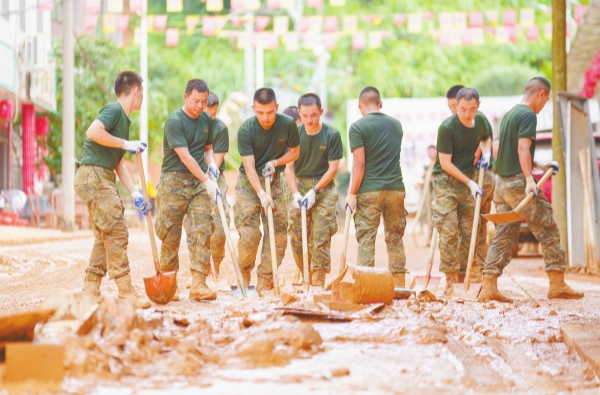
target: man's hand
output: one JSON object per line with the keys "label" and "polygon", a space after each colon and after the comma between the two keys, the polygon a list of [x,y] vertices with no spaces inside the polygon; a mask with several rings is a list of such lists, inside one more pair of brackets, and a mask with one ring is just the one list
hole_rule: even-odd
{"label": "man's hand", "polygon": [[307,211],[315,204],[316,196],[316,195],[313,189],[310,189],[305,195],[301,203],[306,206]]}
{"label": "man's hand", "polygon": [[345,200],[345,205],[346,209],[349,208],[351,209],[351,213],[354,213],[356,209],[357,203],[357,195],[348,194]]}
{"label": "man's hand", "polygon": [[127,151],[133,154],[140,153],[144,152],[148,145],[144,142],[138,141],[131,141],[123,140],[124,142],[122,149]]}
{"label": "man's hand", "polygon": [[261,205],[264,209],[266,211],[269,207],[273,208],[274,207],[274,203],[272,199],[265,191],[261,189],[257,194],[259,199],[260,199]]}
{"label": "man's hand", "polygon": [[293,206],[298,209],[301,210],[301,204],[303,197],[300,192],[297,192],[293,194]]}
{"label": "man's hand", "polygon": [[[219,177],[220,173],[219,169],[216,165],[216,164],[213,160],[208,166],[207,172],[213,174],[215,178],[215,181],[217,181]],[[209,177],[210,179],[210,175],[209,173]]]}
{"label": "man's hand", "polygon": [[267,177],[273,175],[275,172],[275,167],[276,169],[278,163],[277,160],[272,160],[268,162],[267,162],[264,167],[262,171],[262,176]]}
{"label": "man's hand", "polygon": [[487,171],[489,166],[491,157],[491,153],[485,153],[487,154],[483,154],[477,164],[477,168],[480,169],[483,167],[485,172],[486,171]]}
{"label": "man's hand", "polygon": [[526,177],[526,185],[525,192],[527,196],[530,192],[533,192],[535,198],[538,194],[537,184],[533,176],[534,175],[530,175]]}
{"label": "man's hand", "polygon": [[207,192],[216,205],[217,202],[217,197],[222,195],[216,183],[209,178],[205,181],[204,182]]}
{"label": "man's hand", "polygon": [[476,183],[472,180],[470,180],[467,184],[471,191],[471,193],[474,199],[477,199],[477,195],[483,196],[484,192],[483,189],[480,188],[477,183]]}
{"label": "man's hand", "polygon": [[537,167],[545,172],[547,172],[550,168],[554,169],[553,175],[557,175],[557,174],[559,170],[559,165],[557,161],[551,161],[549,162],[541,163],[537,163],[536,166]]}
{"label": "man's hand", "polygon": [[134,200],[134,204],[139,211],[145,216],[147,216],[148,212],[152,209],[152,206],[150,202],[146,202],[144,199],[142,194],[138,191],[133,191],[135,192],[130,193]]}

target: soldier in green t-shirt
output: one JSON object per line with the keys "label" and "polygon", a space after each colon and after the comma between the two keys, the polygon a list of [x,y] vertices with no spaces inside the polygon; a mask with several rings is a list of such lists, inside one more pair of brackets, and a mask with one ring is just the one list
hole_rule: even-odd
{"label": "soldier in green t-shirt", "polygon": [[[533,174],[537,119],[536,114],[542,110],[549,99],[551,87],[549,81],[543,77],[534,77],[527,83],[522,101],[505,115],[501,123],[499,148],[496,164],[496,190],[494,198],[496,209],[499,213],[513,210],[530,192],[537,196],[529,202],[519,214],[524,217],[529,228],[535,237],[541,244],[549,282],[548,299],[581,299],[585,294],[573,290],[564,281],[564,273],[567,268],[566,256],[560,242],[560,233],[554,220],[552,207],[542,192],[538,190]],[[513,248],[518,241],[521,221],[501,224],[496,224],[496,232],[485,261],[483,273],[483,285],[478,297],[478,301],[493,300],[504,302],[513,302],[510,298],[504,296],[498,290],[496,281],[510,261]],[[545,171],[551,168],[555,170],[554,174],[559,171],[558,162],[552,162],[535,165]]]}
{"label": "soldier in green t-shirt", "polygon": [[[158,215],[155,224],[156,234],[162,242],[161,251],[161,270],[166,271],[178,271],[179,267],[178,253],[182,232],[182,225],[185,226],[189,253],[192,282],[189,296],[191,300],[215,300],[217,295],[206,284],[206,278],[210,271],[210,241],[213,230],[212,207],[220,192],[216,183],[209,178],[209,173],[213,174],[215,179],[219,179],[219,169],[213,158],[213,121],[211,116],[204,111],[207,105],[209,90],[208,84],[200,79],[193,79],[187,82],[183,97],[184,105],[170,114],[164,126],[164,136],[163,143],[164,155],[160,179],[157,190]],[[173,300],[179,300],[179,292]]]}
{"label": "soldier in green t-shirt", "polygon": [[[225,155],[229,150],[229,135],[227,125],[220,119],[216,117],[219,104],[219,98],[214,92],[210,92],[206,110],[211,116],[213,120],[213,154],[215,163],[222,173],[225,169]],[[226,238],[217,205],[213,205],[213,221],[214,229],[210,240],[211,254],[217,276],[220,269],[220,265],[225,255],[225,248]],[[230,207],[225,197],[227,192],[228,186],[225,177],[218,177],[218,186],[221,193],[227,224],[231,223],[229,215]]]}
{"label": "soldier in green t-shirt", "polygon": [[148,300],[136,293],[132,286],[127,252],[128,234],[124,216],[124,207],[115,183],[115,172],[123,185],[133,197],[135,206],[145,215],[151,210],[150,202],[146,202],[135,186],[123,160],[125,150],[132,153],[143,152],[147,147],[146,143],[138,141],[129,141],[130,113],[140,109],[143,98],[142,77],[137,73],[130,70],[118,74],[114,81],[114,88],[118,101],[106,104],[87,130],[80,166],[75,176],[75,190],[88,207],[93,232],[95,239],[87,270],[83,290],[85,294],[100,296],[100,285],[103,276],[108,272],[110,278],[115,280],[119,291],[118,298],[131,300],[137,308],[148,308],[152,305]]}
{"label": "soldier in green t-shirt", "polygon": [[293,195],[292,202],[289,212],[289,232],[295,262],[303,274],[303,260],[301,207],[305,206],[307,213],[308,258],[313,286],[324,286],[326,274],[330,272],[331,264],[330,250],[331,246],[331,237],[337,232],[336,207],[338,196],[333,179],[336,174],[339,161],[343,155],[341,136],[338,131],[320,120],[323,111],[320,98],[316,94],[308,93],[301,96],[298,101],[299,114],[303,122],[299,128],[300,144],[300,154],[297,160],[286,165],[285,174],[288,186]]}
{"label": "soldier in green t-shirt", "polygon": [[[269,88],[260,88],[255,92],[252,107],[255,115],[244,122],[238,131],[238,148],[242,161],[236,187],[236,203],[234,207],[234,222],[240,236],[238,243],[239,262],[246,287],[250,282],[251,271],[255,265],[256,254],[261,240],[260,226],[261,218],[263,225],[263,235],[261,257],[261,262],[257,268],[258,280],[257,291],[260,295],[273,287],[271,259],[269,244],[270,231],[267,225],[266,211],[270,206],[273,211],[274,233],[276,247],[277,265],[281,264],[287,245],[287,217],[283,200],[281,173],[287,164],[297,159],[299,155],[299,139],[297,126],[293,119],[285,115],[277,113],[278,106],[274,91]],[[270,197],[264,190],[264,178],[272,176]]]}
{"label": "soldier in green t-shirt", "polygon": [[375,87],[366,87],[360,93],[358,106],[363,117],[351,125],[349,131],[349,140],[354,162],[348,196],[345,201],[347,206],[355,213],[354,217],[358,250],[357,264],[361,266],[374,266],[375,254],[375,242],[381,216],[383,215],[385,238],[388,254],[388,265],[394,279],[394,287],[405,287],[406,257],[402,238],[406,225],[406,211],[404,206],[405,192],[400,165],[400,156],[403,133],[401,124],[398,120],[380,112],[382,104],[379,92]]}
{"label": "soldier in green t-shirt", "polygon": [[483,117],[478,115],[479,93],[473,88],[462,88],[457,95],[457,113],[443,121],[438,130],[437,151],[437,159],[433,171],[434,193],[436,197],[433,207],[433,223],[439,232],[440,264],[440,271],[445,273],[446,281],[445,295],[449,295],[453,289],[453,284],[459,283],[459,273],[464,276],[466,267],[475,209],[475,200],[478,194],[483,196],[484,192],[477,184],[474,163],[478,148],[482,151],[482,166],[487,169],[491,152],[491,139]]}

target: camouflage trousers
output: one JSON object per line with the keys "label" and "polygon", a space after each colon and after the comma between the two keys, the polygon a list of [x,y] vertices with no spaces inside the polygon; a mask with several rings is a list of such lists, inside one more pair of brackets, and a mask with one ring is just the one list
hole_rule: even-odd
{"label": "camouflage trousers", "polygon": [[[567,267],[565,251],[560,244],[560,234],[554,219],[551,205],[541,190],[537,197],[531,200],[520,213],[524,218],[529,228],[535,237],[542,245],[542,252],[547,271],[557,271],[564,272]],[[513,247],[518,243],[521,221],[502,224],[496,224],[496,233],[489,250],[484,267],[483,274],[499,276],[503,273],[503,269],[508,265],[512,257]],[[525,192],[526,181],[523,173],[508,177],[496,176],[496,186],[494,201],[498,213],[509,211],[513,209],[526,197]]]}
{"label": "camouflage trousers", "polygon": [[[481,201],[481,205],[480,214],[489,214],[491,210],[491,206],[493,201],[495,188],[495,174],[492,168],[485,172],[483,186],[484,194]],[[479,228],[475,259],[473,264],[483,268],[489,247],[487,240],[487,220],[480,216],[479,221],[480,221]]]}
{"label": "camouflage trousers", "polygon": [[104,276],[108,271],[111,280],[128,274],[130,270],[127,253],[128,239],[128,232],[124,216],[124,207],[115,183],[116,177],[114,171],[101,167],[84,165],[79,168],[75,177],[75,190],[88,207],[91,224],[94,235],[94,243],[86,272],[100,276]]}
{"label": "camouflage trousers", "polygon": [[[260,224],[262,219],[263,229],[261,256],[261,261],[257,268],[257,274],[267,279],[272,279],[272,272],[268,221],[267,214],[261,205],[257,194],[245,174],[239,173],[236,188],[236,203],[234,207],[234,222],[240,237],[238,243],[239,264],[242,271],[249,271],[254,268],[258,247],[261,241]],[[274,201],[273,216],[276,250],[277,266],[281,265],[287,245],[287,218],[282,187],[282,174],[276,172],[271,183],[271,195]],[[260,177],[261,184],[266,191],[264,177]]]}
{"label": "camouflage trousers", "polygon": [[359,193],[357,197],[357,206],[354,218],[358,251],[357,265],[374,267],[375,255],[375,243],[381,217],[383,215],[385,239],[388,255],[388,266],[391,273],[408,273],[406,267],[406,256],[403,241],[403,237],[406,225],[406,211],[404,206],[405,190],[388,190]]}
{"label": "camouflage trousers", "polygon": [[[212,234],[210,238],[210,249],[213,261],[221,262],[224,258],[225,254],[225,250],[226,236],[222,224],[217,204],[212,204],[213,227],[214,226]],[[221,175],[218,180],[218,186],[221,193],[227,224],[228,226],[230,222],[230,214],[229,216],[230,207],[226,198],[226,193],[228,188],[225,177]]]}
{"label": "camouflage trousers", "polygon": [[[316,197],[315,205],[307,212],[308,261],[310,270],[322,269],[329,274],[331,267],[331,237],[338,231],[338,224],[336,218],[336,204],[338,196],[334,183],[330,182]],[[289,233],[294,259],[299,269],[303,271],[302,226],[302,218],[301,211],[290,203],[289,214]],[[304,178],[296,178],[296,180],[299,191],[303,196],[313,187],[318,183],[320,179]]]}
{"label": "camouflage trousers", "polygon": [[[439,233],[440,265],[440,271],[444,273],[458,272],[464,275],[466,271],[475,207],[475,201],[472,196],[469,187],[448,174],[444,172],[433,176],[434,192],[436,197],[433,207],[432,223]],[[475,179],[475,174],[470,178]]]}
{"label": "camouflage trousers", "polygon": [[161,254],[161,271],[178,271],[179,267],[178,252],[182,234],[182,225],[185,227],[190,263],[190,269],[206,275],[210,274],[210,241],[213,230],[212,211],[213,202],[209,196],[203,183],[190,173],[178,172],[165,172],[161,174],[157,190],[157,200],[158,212],[154,227],[158,238],[162,241]]}

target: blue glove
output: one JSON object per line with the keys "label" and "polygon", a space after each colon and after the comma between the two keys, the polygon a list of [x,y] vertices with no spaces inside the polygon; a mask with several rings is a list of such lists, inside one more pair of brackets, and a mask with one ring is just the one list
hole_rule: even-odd
{"label": "blue glove", "polygon": [[549,161],[548,167],[554,169],[553,175],[557,175],[557,174],[559,171],[559,165],[557,161],[551,161],[550,163]]}
{"label": "blue glove", "polygon": [[143,197],[141,193],[137,191],[134,191],[131,195],[134,199],[134,204],[139,211],[145,216],[149,213],[152,208],[152,206],[150,202],[146,202]]}
{"label": "blue glove", "polygon": [[485,153],[487,154],[483,154],[477,164],[477,168],[480,169],[482,166],[484,169],[484,171],[487,171],[490,163],[491,153]]}
{"label": "blue glove", "polygon": [[262,174],[264,177],[271,176],[275,173],[276,168],[277,164],[277,160],[272,160],[268,162],[267,162],[264,167],[262,171]]}
{"label": "blue glove", "polygon": [[213,174],[216,182],[217,182],[220,174],[220,172],[214,161],[212,161],[208,166],[207,172],[208,170],[208,172]]}
{"label": "blue glove", "polygon": [[301,210],[301,208],[303,197],[300,192],[297,192],[293,194],[293,200],[292,198],[293,206],[293,207],[298,209]]}
{"label": "blue glove", "polygon": [[301,202],[306,208],[308,211],[315,203],[316,199],[316,195],[313,189],[310,189],[305,195],[302,201]]}
{"label": "blue glove", "polygon": [[144,152],[148,145],[144,142],[136,141],[130,141],[124,140],[124,144],[123,149],[133,154],[140,153]]}

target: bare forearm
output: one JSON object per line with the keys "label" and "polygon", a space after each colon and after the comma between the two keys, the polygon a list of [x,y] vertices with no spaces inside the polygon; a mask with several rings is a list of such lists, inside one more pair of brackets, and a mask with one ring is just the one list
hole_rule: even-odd
{"label": "bare forearm", "polygon": [[491,153],[492,147],[492,139],[490,138],[486,139],[488,140],[484,140],[480,142],[479,150],[484,154],[486,154]]}
{"label": "bare forearm", "polygon": [[352,169],[351,179],[351,183],[349,189],[349,194],[353,195],[357,195],[359,189],[365,174],[365,163],[359,163],[355,162]]}
{"label": "bare forearm", "polygon": [[279,166],[286,165],[291,162],[293,162],[298,159],[299,155],[299,147],[294,147],[296,148],[290,148],[284,155],[277,159],[277,165]]}
{"label": "bare forearm", "polygon": [[518,154],[519,158],[520,165],[523,173],[526,177],[532,174],[532,162],[531,155],[529,151],[530,150],[519,150]]}
{"label": "bare forearm", "polygon": [[214,153],[212,148],[208,148],[210,149],[205,149],[204,154],[204,160],[207,166],[208,165],[214,161]]}
{"label": "bare forearm", "polygon": [[224,153],[213,153],[213,157],[216,165],[218,168],[221,168],[221,166],[224,160],[224,158],[226,154]]}
{"label": "bare forearm", "polygon": [[86,133],[86,137],[98,144],[102,146],[116,148],[123,148],[124,144],[124,140],[120,138],[114,136],[107,132],[103,125],[99,121],[95,121],[88,129]]}
{"label": "bare forearm", "polygon": [[332,182],[337,172],[337,166],[333,167],[330,166],[326,173],[325,173],[319,181],[315,186],[318,190],[322,190],[324,188]]}
{"label": "bare forearm", "polygon": [[256,193],[263,189],[262,185],[261,185],[259,176],[254,167],[247,167],[245,166],[246,175],[249,181]]}
{"label": "bare forearm", "polygon": [[297,186],[296,179],[293,167],[293,162],[290,162],[290,163],[286,165],[286,168],[284,172],[286,180],[287,183],[292,194],[294,194],[298,192],[298,188]]}
{"label": "bare forearm", "polygon": [[137,189],[133,181],[129,172],[122,161],[121,162],[117,167],[115,171],[119,179],[123,185],[129,192],[130,194],[135,191],[137,190]]}
{"label": "bare forearm", "polygon": [[457,168],[452,162],[446,163],[441,162],[441,165],[442,169],[451,176],[456,179],[465,184],[467,184],[470,180],[470,178],[468,177]]}
{"label": "bare forearm", "polygon": [[197,161],[190,155],[182,158],[180,158],[182,162],[191,173],[198,179],[203,182],[205,182],[208,178],[206,174],[202,170]]}

